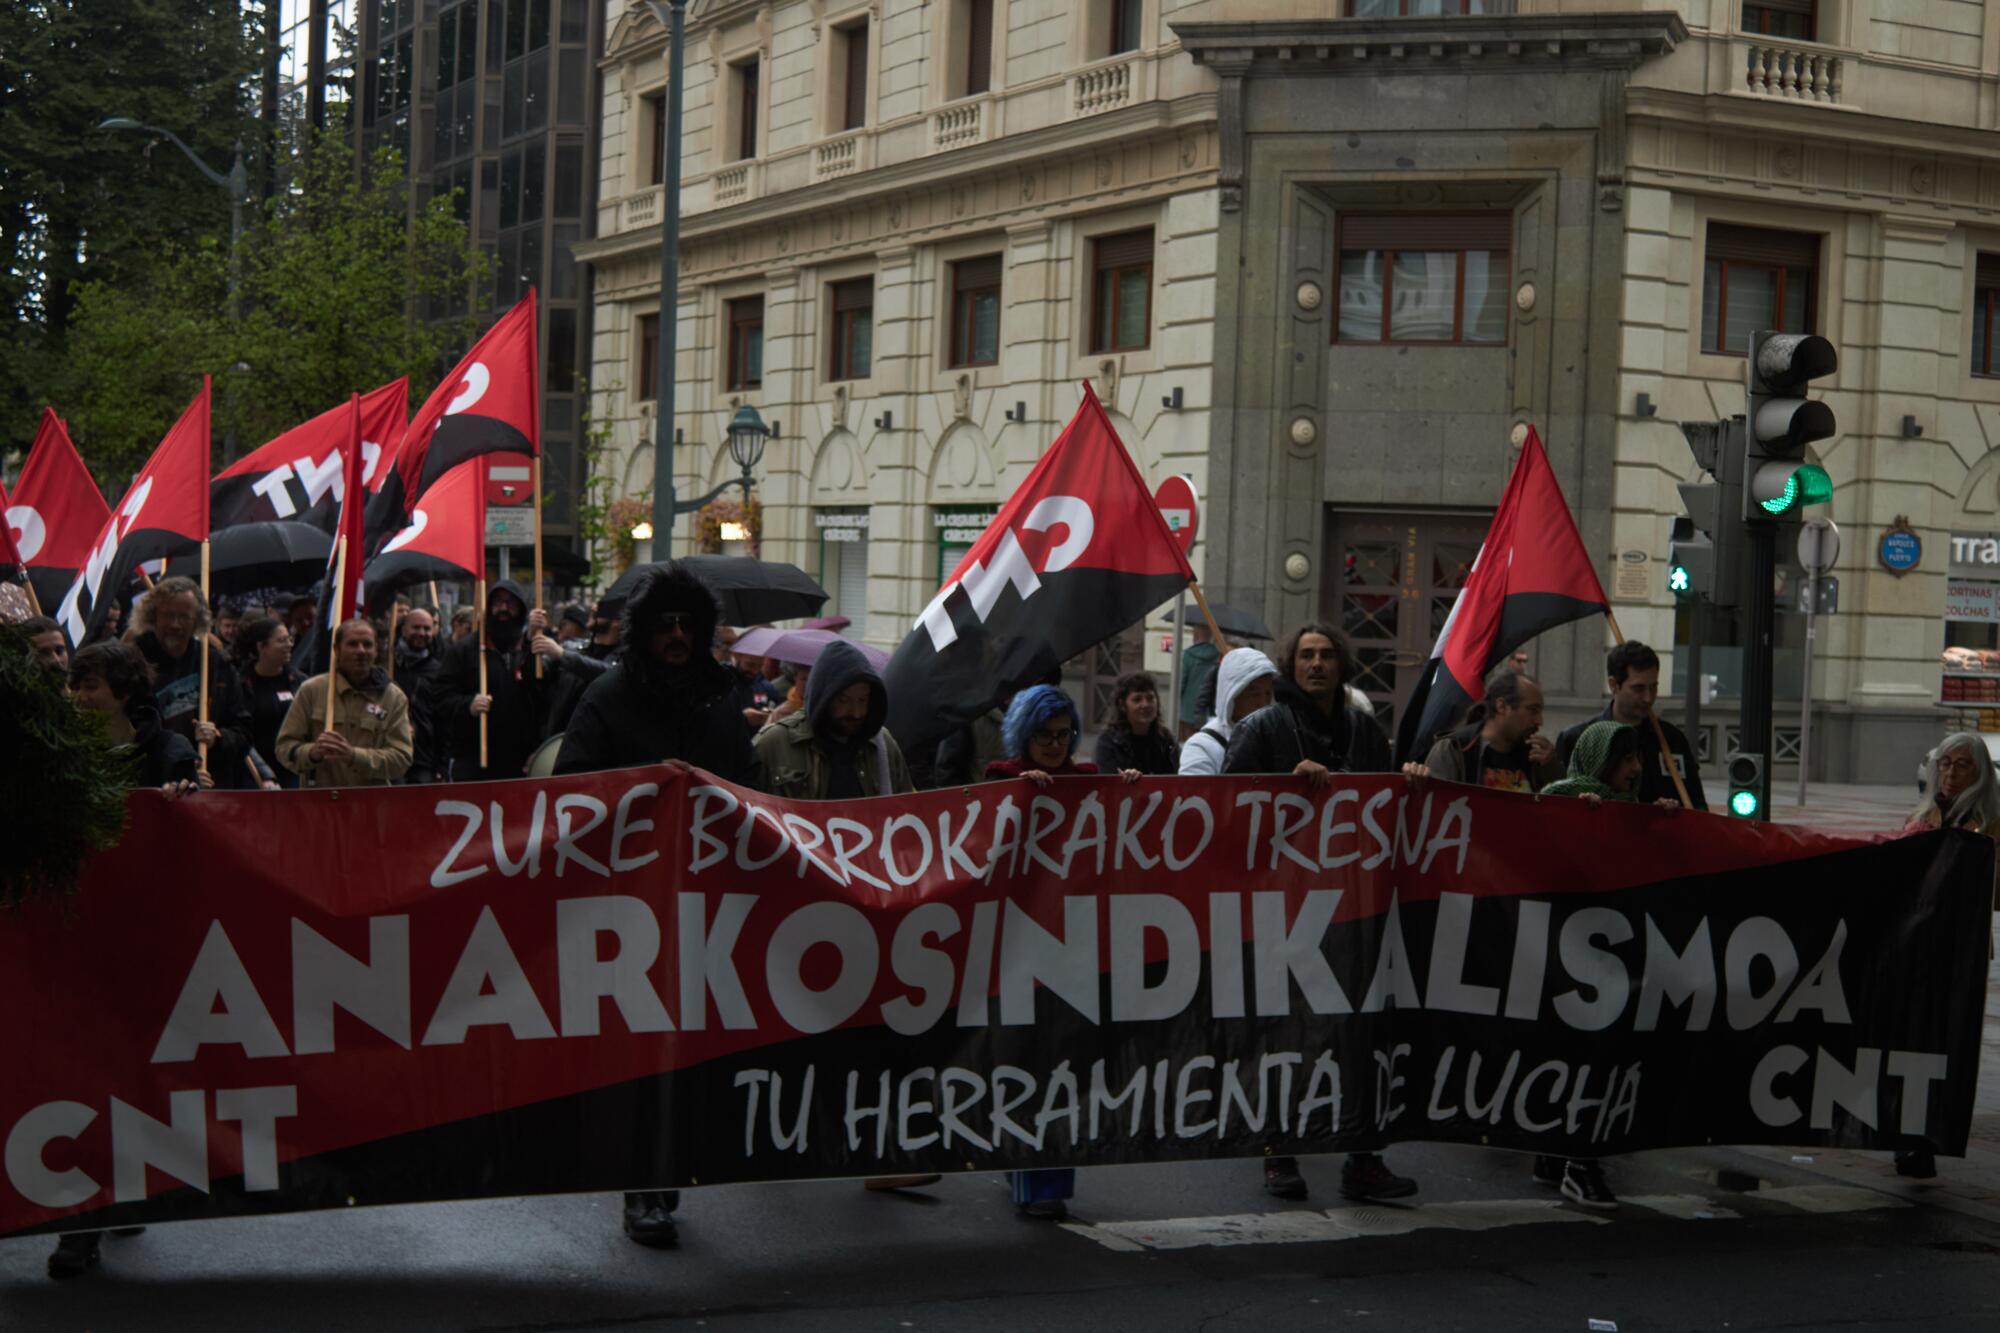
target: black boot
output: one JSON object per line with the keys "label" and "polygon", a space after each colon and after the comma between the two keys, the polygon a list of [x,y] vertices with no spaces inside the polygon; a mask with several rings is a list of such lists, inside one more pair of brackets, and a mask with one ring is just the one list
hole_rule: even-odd
{"label": "black boot", "polygon": [[1413,1179],[1402,1177],[1394,1173],[1379,1154],[1356,1153],[1349,1156],[1343,1166],[1341,1192],[1344,1197],[1357,1201],[1376,1201],[1406,1198],[1418,1192],[1418,1183]]}
{"label": "black boot", "polygon": [[635,1242],[653,1248],[669,1248],[677,1245],[678,1229],[672,1214],[679,1201],[679,1191],[628,1192],[624,1195],[623,1228],[626,1235]]}
{"label": "black boot", "polygon": [[1933,1179],[1937,1174],[1933,1149],[1925,1147],[1918,1149],[1899,1151],[1895,1154],[1895,1166],[1899,1176],[1916,1179]]}
{"label": "black boot", "polygon": [[1264,1187],[1270,1195],[1285,1200],[1296,1201],[1308,1198],[1309,1188],[1299,1171],[1296,1157],[1285,1156],[1266,1159],[1264,1167]]}
{"label": "black boot", "polygon": [[60,1281],[75,1277],[100,1263],[100,1232],[85,1232],[61,1234],[57,1247],[48,1260],[47,1269],[49,1278]]}

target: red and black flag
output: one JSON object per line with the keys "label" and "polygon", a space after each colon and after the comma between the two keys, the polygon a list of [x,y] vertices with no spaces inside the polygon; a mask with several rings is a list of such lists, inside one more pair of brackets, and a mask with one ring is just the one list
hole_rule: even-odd
{"label": "red and black flag", "polygon": [[516,452],[539,457],[540,423],[536,296],[533,289],[477,341],[454,370],[439,383],[411,423],[396,461],[394,480],[404,512],[415,506],[433,484],[463,461],[490,453]]}
{"label": "red and black flag", "polygon": [[[211,519],[216,530],[257,522],[280,521],[304,522],[331,534],[336,525],[344,495],[344,454],[353,432],[353,402],[341,404],[276,437],[221,472],[211,484]],[[408,416],[408,378],[402,377],[360,397],[363,478],[370,495],[379,492],[392,469],[396,450],[405,433]]]}
{"label": "red and black flag", "polygon": [[896,651],[884,675],[890,700],[890,730],[907,752],[926,756],[943,736],[994,706],[1004,690],[1034,681],[1079,652],[1123,630],[1190,584],[1195,576],[1087,381],[1075,416],[943,584]]}
{"label": "red and black flag", "polygon": [[1402,761],[1421,761],[1437,734],[1453,723],[1471,703],[1483,697],[1486,674],[1519,646],[1552,627],[1607,611],[1609,603],[1536,432],[1531,427],[1475,564],[1440,633],[1427,665],[1403,713],[1397,746]]}
{"label": "red and black flag", "polygon": [[106,517],[55,615],[73,647],[104,619],[105,610],[140,563],[197,548],[209,533],[210,381],[205,375],[202,389],[160,443],[115,510]]}
{"label": "red and black flag", "polygon": [[42,607],[57,607],[90,555],[93,542],[110,517],[110,508],[67,434],[66,426],[52,409],[45,407],[41,422],[11,497],[4,501],[6,525],[19,562],[25,566]]}
{"label": "red and black flag", "polygon": [[454,468],[431,487],[412,509],[408,525],[392,536],[366,568],[366,583],[379,603],[400,588],[437,579],[476,579],[483,576],[485,557],[485,458],[476,458]]}

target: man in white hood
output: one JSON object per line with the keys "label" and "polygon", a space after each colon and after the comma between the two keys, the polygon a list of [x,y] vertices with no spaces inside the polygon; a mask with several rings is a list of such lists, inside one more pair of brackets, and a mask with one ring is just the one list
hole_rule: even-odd
{"label": "man in white hood", "polygon": [[1235,648],[1224,656],[1215,672],[1216,694],[1214,713],[1203,727],[1182,744],[1179,771],[1180,776],[1220,775],[1229,738],[1238,722],[1271,703],[1278,669],[1269,656],[1253,647]]}

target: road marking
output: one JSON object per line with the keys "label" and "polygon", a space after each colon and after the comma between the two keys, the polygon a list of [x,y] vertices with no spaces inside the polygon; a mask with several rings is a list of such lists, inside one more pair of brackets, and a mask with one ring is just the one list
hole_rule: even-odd
{"label": "road marking", "polygon": [[[1404,1235],[1418,1230],[1441,1229],[1471,1232],[1514,1226],[1553,1223],[1605,1225],[1613,1218],[1574,1210],[1555,1198],[1462,1201],[1404,1207],[1363,1205],[1315,1211],[1289,1211],[1094,1223],[1066,1222],[1062,1228],[1111,1250],[1123,1252],[1337,1241]],[[1741,1196],[1816,1215],[1912,1207],[1909,1202],[1876,1191],[1839,1185],[1803,1185],[1765,1188]],[[1634,1195],[1621,1200],[1627,1207],[1682,1221],[1745,1219],[1737,1209],[1700,1194]]]}
{"label": "road marking", "polygon": [[1353,1240],[1369,1237],[1401,1235],[1423,1229],[1477,1231],[1533,1223],[1604,1224],[1607,1219],[1565,1209],[1557,1199],[1479,1200],[1401,1207],[1362,1206],[1313,1212],[1297,1211],[1062,1225],[1067,1229],[1116,1251],[1167,1250],[1207,1246],[1231,1246]]}

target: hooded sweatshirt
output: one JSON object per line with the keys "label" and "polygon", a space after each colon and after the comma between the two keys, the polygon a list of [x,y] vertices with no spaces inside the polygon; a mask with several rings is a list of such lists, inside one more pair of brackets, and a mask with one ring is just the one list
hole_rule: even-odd
{"label": "hooded sweatshirt", "polygon": [[1222,773],[1229,739],[1237,724],[1230,721],[1236,701],[1244,689],[1259,678],[1279,676],[1278,669],[1267,654],[1253,648],[1236,648],[1224,656],[1217,670],[1216,710],[1199,732],[1187,740],[1182,747],[1179,774],[1183,776],[1218,775]]}
{"label": "hooded sweatshirt", "polygon": [[1605,799],[1631,801],[1636,800],[1636,791],[1618,792],[1605,781],[1603,772],[1614,740],[1620,732],[1632,730],[1623,724],[1610,721],[1597,721],[1584,728],[1572,750],[1568,776],[1545,787],[1542,795],[1575,796],[1594,795]]}
{"label": "hooded sweatshirt", "polygon": [[[899,747],[883,726],[889,708],[886,687],[859,649],[845,642],[829,643],[812,667],[803,708],[760,730],[754,745],[773,795],[812,800],[840,800],[911,791],[915,788]],[[838,738],[830,722],[832,703],[843,691],[860,682],[870,686],[868,713],[854,737]]]}
{"label": "hooded sweatshirt", "polygon": [[[488,618],[488,646],[472,638],[450,645],[436,674],[425,681],[423,688],[439,762],[449,761],[452,781],[516,778],[541,739],[541,723],[552,678],[537,679],[525,629],[526,613],[534,604],[525,587],[511,580],[501,580],[488,590],[488,612],[503,593],[518,600],[522,615],[499,636],[512,641],[504,645],[494,637],[497,626]],[[482,769],[479,764],[479,722],[470,712],[471,700],[480,693],[479,666],[482,651],[487,661],[487,691],[492,701],[488,716],[488,765]]]}

